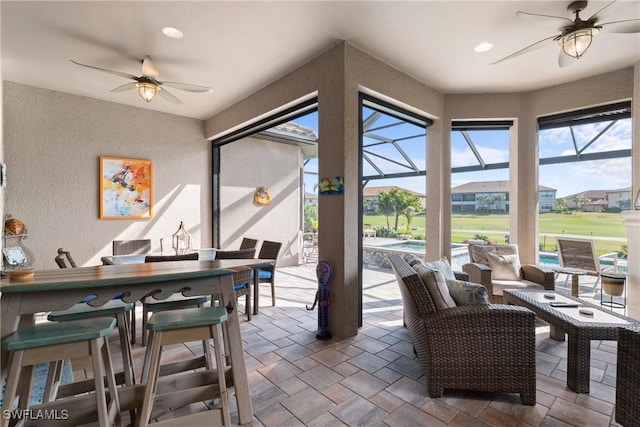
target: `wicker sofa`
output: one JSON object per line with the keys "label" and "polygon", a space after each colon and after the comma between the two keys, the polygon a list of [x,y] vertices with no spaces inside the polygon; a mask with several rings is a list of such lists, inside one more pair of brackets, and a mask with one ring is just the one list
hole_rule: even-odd
{"label": "wicker sofa", "polygon": [[435,301],[417,270],[398,254],[391,254],[389,258],[402,294],[405,322],[414,346],[414,350],[426,373],[428,395],[434,398],[441,397],[446,389],[474,390],[478,391],[519,393],[522,404],[535,406],[536,398],[535,347],[535,336],[534,313],[523,307],[505,305],[475,304],[436,309]]}
{"label": "wicker sofa", "polygon": [[482,245],[474,244],[468,246],[470,262],[462,266],[463,271],[468,274],[470,282],[479,283],[486,287],[489,293],[490,302],[498,304],[503,304],[502,290],[507,289],[523,289],[527,288],[555,290],[555,272],[537,265],[527,264],[520,264],[517,245]]}
{"label": "wicker sofa", "polygon": [[639,425],[640,421],[640,363],[638,357],[640,353],[640,327],[630,328],[620,328],[618,335],[617,362],[616,389],[616,411],[615,418],[616,422],[626,427],[635,426]]}

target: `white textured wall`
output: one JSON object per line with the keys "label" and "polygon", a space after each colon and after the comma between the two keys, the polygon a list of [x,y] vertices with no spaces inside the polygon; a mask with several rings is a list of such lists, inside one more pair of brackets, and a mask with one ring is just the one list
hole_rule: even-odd
{"label": "white textured wall", "polygon": [[[30,234],[26,244],[37,256],[36,268],[57,268],[54,259],[58,246],[69,250],[79,265],[99,265],[100,256],[110,255],[112,239],[152,238],[153,250],[159,250],[160,238],[172,235],[182,220],[193,237],[195,246],[206,247],[211,246],[211,149],[203,134],[204,125],[201,121],[8,82],[4,82],[3,104],[4,112],[4,159],[8,167],[8,186],[5,191],[6,212],[24,221]],[[149,220],[99,220],[99,159],[100,155],[149,159],[154,163],[154,218]]]}
{"label": "white textured wall", "polygon": [[[258,239],[258,251],[263,240],[279,241],[283,243],[279,256],[278,266],[297,265],[299,261],[300,249],[300,230],[301,202],[300,171],[302,160],[300,150],[297,146],[250,138],[246,138],[221,147],[220,196],[221,215],[220,222],[222,249],[238,249],[243,237]],[[265,206],[258,206],[252,203],[256,187],[269,187],[273,203]]]}

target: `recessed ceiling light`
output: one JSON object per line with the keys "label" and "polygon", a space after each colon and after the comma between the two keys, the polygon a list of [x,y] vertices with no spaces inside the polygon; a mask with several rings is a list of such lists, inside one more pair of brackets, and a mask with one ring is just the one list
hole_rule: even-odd
{"label": "recessed ceiling light", "polygon": [[183,37],[183,33],[179,29],[172,27],[166,27],[162,28],[162,33],[168,37],[174,39],[180,39]]}
{"label": "recessed ceiling light", "polygon": [[479,44],[474,48],[474,51],[480,53],[485,52],[489,50],[493,47],[493,44],[488,42],[483,42]]}

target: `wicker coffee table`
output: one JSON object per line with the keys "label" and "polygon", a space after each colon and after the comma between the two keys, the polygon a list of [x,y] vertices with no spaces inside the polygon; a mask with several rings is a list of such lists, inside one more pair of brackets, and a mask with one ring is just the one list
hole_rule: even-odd
{"label": "wicker coffee table", "polygon": [[[567,371],[567,384],[569,388],[578,393],[588,393],[590,386],[590,366],[591,340],[618,340],[618,327],[639,326],[640,322],[630,318],[602,309],[598,306],[586,302],[561,291],[554,292],[537,290],[512,290],[504,290],[503,296],[506,303],[524,306],[535,312],[538,317],[550,324],[550,335],[552,339],[563,341],[566,333],[568,340]],[[555,307],[550,304],[557,303],[578,304],[573,307]]]}

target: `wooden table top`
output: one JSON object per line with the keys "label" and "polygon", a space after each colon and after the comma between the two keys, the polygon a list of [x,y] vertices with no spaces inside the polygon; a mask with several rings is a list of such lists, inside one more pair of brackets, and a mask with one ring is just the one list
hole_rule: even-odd
{"label": "wooden table top", "polygon": [[23,292],[36,292],[45,289],[49,291],[59,289],[76,289],[84,287],[106,287],[125,284],[140,284],[168,280],[212,277],[231,273],[238,268],[255,268],[272,266],[276,260],[254,259],[233,259],[231,260],[205,261],[180,261],[85,267],[66,269],[36,270],[33,278],[22,280],[12,280],[8,277],[0,279],[0,291],[4,293]]}

